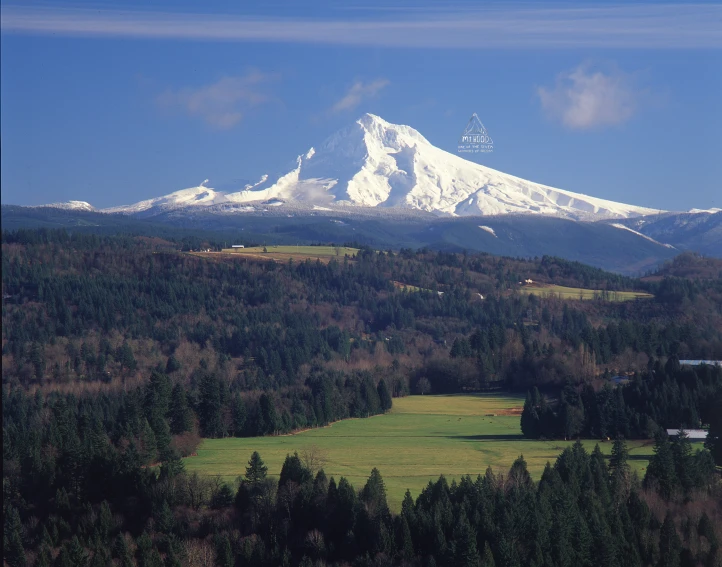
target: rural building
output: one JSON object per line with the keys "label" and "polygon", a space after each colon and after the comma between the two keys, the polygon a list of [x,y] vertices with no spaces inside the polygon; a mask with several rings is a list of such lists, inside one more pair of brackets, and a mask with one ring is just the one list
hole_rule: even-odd
{"label": "rural building", "polygon": [[245,248],[245,246],[241,244],[235,244],[231,246],[233,247],[231,248]]}
{"label": "rural building", "polygon": [[689,366],[698,366],[703,365],[718,366],[722,366],[722,361],[716,360],[680,360],[680,365]]}
{"label": "rural building", "polygon": [[[684,430],[690,440],[705,440],[708,435],[708,431],[700,429],[690,429],[688,430]],[[675,436],[679,434],[682,430],[678,429],[667,429],[666,431],[669,436]]]}

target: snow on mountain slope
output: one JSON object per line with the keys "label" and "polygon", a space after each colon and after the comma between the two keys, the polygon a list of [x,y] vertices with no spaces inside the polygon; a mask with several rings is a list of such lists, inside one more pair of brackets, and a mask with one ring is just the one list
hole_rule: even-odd
{"label": "snow on mountain slope", "polygon": [[669,244],[662,243],[644,234],[624,225],[620,223],[611,223],[611,226],[624,230],[628,231],[657,244],[670,248],[674,249],[675,247]]}
{"label": "snow on mountain slope", "polygon": [[54,203],[40,206],[67,210],[90,211],[95,211],[95,208],[89,203],[84,201],[70,200],[71,201]]}
{"label": "snow on mountain slope", "polygon": [[609,201],[546,186],[503,173],[469,161],[434,146],[417,131],[408,126],[391,124],[373,114],[365,114],[352,124],[329,137],[317,148],[299,156],[293,165],[279,175],[264,175],[256,184],[248,184],[241,191],[227,193],[208,188],[205,184],[127,206],[109,208],[102,211],[132,214],[224,205],[218,209],[229,214],[241,210],[238,206],[277,200],[302,206],[355,206],[417,210],[459,216],[469,216],[526,213],[558,216],[581,220],[618,219],[658,213],[657,210]]}
{"label": "snow on mountain slope", "polygon": [[374,115],[366,114],[353,124],[331,136],[318,148],[297,159],[296,167],[272,183],[268,178],[263,185],[227,196],[229,201],[245,203],[272,198],[315,203],[321,202],[372,207],[398,207],[463,216],[517,213],[533,213],[578,218],[618,218],[657,213],[654,209],[633,206],[595,198],[538,184],[479,165],[435,147],[411,127],[391,124]]}
{"label": "snow on mountain slope", "polygon": [[132,205],[107,208],[102,210],[102,212],[113,213],[138,213],[154,209],[169,209],[182,208],[194,206],[207,206],[222,203],[226,201],[225,195],[205,186],[208,180],[206,180],[196,187],[180,190],[165,196],[152,199],[144,200]]}

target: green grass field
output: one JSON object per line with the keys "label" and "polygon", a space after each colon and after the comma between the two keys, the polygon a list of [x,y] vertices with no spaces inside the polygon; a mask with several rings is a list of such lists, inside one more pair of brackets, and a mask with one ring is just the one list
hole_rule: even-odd
{"label": "green grass field", "polygon": [[[397,511],[407,487],[415,497],[429,481],[444,473],[449,480],[468,474],[474,476],[483,474],[489,464],[498,473],[505,473],[516,458],[522,453],[534,478],[539,478],[547,461],[553,462],[560,452],[573,442],[528,440],[521,437],[519,411],[524,399],[503,395],[456,395],[452,396],[416,396],[394,399],[394,407],[390,413],[365,419],[352,419],[287,436],[234,439],[209,439],[204,441],[195,456],[185,459],[186,470],[211,475],[219,474],[231,482],[242,474],[252,452],[257,449],[269,468],[269,474],[278,475],[286,455],[315,446],[327,457],[324,469],[329,476],[348,478],[356,488],[362,488],[373,466],[379,469],[387,485],[389,504]],[[653,441],[632,441],[628,444],[630,451],[630,463],[642,476],[652,453]],[[612,443],[599,443],[602,451],[609,455]],[[583,441],[590,452],[596,441]]]}
{"label": "green grass field", "polygon": [[342,258],[346,255],[353,256],[358,252],[358,249],[346,247],[322,246],[297,246],[267,245],[264,252],[264,246],[258,247],[250,247],[238,249],[229,248],[221,250],[224,253],[228,253],[253,256],[260,255],[271,257],[279,256],[286,258],[291,257],[329,259],[333,257],[338,257]]}
{"label": "green grass field", "polygon": [[533,284],[521,288],[521,292],[535,295],[543,297],[557,297],[563,299],[589,300],[594,299],[602,299],[610,301],[628,301],[643,298],[653,298],[651,294],[645,292],[623,291],[613,291],[605,292],[601,290],[595,290],[589,289],[568,287],[556,285],[539,285]]}

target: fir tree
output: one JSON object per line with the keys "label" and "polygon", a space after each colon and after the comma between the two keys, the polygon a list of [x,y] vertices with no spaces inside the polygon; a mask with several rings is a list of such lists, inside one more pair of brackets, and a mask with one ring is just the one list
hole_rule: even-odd
{"label": "fir tree", "polygon": [[268,468],[263,461],[260,455],[257,451],[254,451],[249,459],[245,474],[245,481],[254,486],[260,484],[266,477]]}
{"label": "fir tree", "polygon": [[246,416],[247,412],[245,404],[239,393],[236,393],[232,401],[232,405],[233,435],[236,437],[242,437],[244,433],[244,429],[246,422]]}
{"label": "fir tree", "polygon": [[646,487],[656,483],[660,494],[663,498],[668,499],[671,497],[677,486],[677,480],[674,459],[670,443],[668,437],[665,432],[660,432],[657,436],[654,449],[654,454],[649,463],[644,480]]}
{"label": "fir tree", "polygon": [[181,384],[176,384],[172,391],[169,409],[170,428],[173,435],[177,435],[192,430],[192,416],[187,401],[185,390]]}
{"label": "fir tree", "polygon": [[392,399],[387,387],[385,380],[382,378],[379,382],[377,387],[378,395],[380,402],[381,409],[384,413],[391,409],[392,405]]}
{"label": "fir tree", "polygon": [[377,468],[373,468],[369,477],[361,493],[361,498],[366,504],[371,516],[382,514],[388,512],[388,507],[386,497],[386,490],[385,485],[380,473]]}
{"label": "fir tree", "polygon": [[221,384],[215,375],[206,372],[201,379],[199,390],[199,399],[198,416],[201,433],[204,437],[214,438],[223,437],[224,433],[224,429],[222,419]]}
{"label": "fir tree", "polygon": [[496,563],[490,546],[488,542],[485,542],[484,546],[484,550],[482,556],[480,565],[483,567],[496,567]]}
{"label": "fir tree", "polygon": [[672,518],[668,511],[660,531],[659,543],[660,558],[657,567],[680,567],[680,559],[681,543],[679,538]]}
{"label": "fir tree", "polygon": [[3,555],[5,559],[10,567],[25,567],[27,562],[22,540],[22,524],[17,510],[13,507],[9,507],[3,511],[5,517],[4,528],[4,534]]}

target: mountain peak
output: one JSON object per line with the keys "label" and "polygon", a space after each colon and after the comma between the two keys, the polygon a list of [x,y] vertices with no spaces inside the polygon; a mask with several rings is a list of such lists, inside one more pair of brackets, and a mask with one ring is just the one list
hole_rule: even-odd
{"label": "mountain peak", "polygon": [[210,188],[207,180],[197,186],[125,207],[116,207],[104,211],[149,214],[169,210],[189,210],[220,205],[229,212],[246,210],[249,203],[297,203],[306,206],[331,205],[410,209],[456,216],[476,216],[521,213],[596,220],[606,218],[618,219],[656,213],[660,211],[610,201],[542,185],[494,170],[433,146],[421,133],[409,126],[390,123],[377,115],[365,113],[347,127],[333,134],[320,144],[299,155],[292,166],[279,174],[262,176],[258,182],[245,184],[243,190],[228,193]]}

